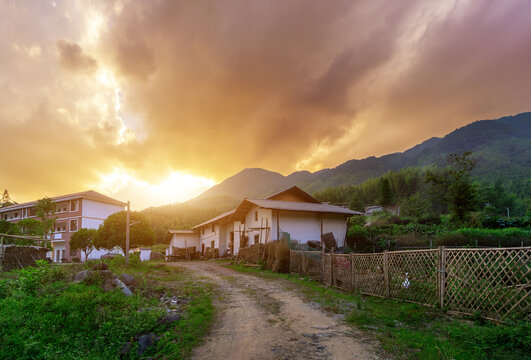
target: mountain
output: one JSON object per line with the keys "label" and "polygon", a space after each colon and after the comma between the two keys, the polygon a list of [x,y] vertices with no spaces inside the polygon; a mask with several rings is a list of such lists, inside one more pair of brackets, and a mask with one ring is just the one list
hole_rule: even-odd
{"label": "mountain", "polygon": [[258,168],[245,169],[211,188],[196,198],[189,201],[190,203],[203,202],[212,197],[225,196],[239,200],[245,197],[263,197],[295,184],[311,194],[326,188],[350,184],[359,184],[370,178],[380,176],[388,171],[417,166],[425,166],[443,162],[446,155],[456,152],[472,151],[478,162],[472,174],[480,178],[499,178],[513,180],[531,178],[531,111],[494,120],[480,120],[455,130],[442,138],[433,137],[401,153],[395,153],[382,156],[350,160],[334,168],[320,170],[313,173],[306,171],[295,172],[287,176],[274,172]]}

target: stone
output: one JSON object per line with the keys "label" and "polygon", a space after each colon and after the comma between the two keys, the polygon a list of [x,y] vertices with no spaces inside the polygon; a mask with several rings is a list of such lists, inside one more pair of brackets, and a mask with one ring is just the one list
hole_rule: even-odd
{"label": "stone", "polygon": [[98,263],[93,266],[93,270],[97,271],[100,270],[108,270],[108,266],[107,264],[103,262],[100,262]]}
{"label": "stone", "polygon": [[140,355],[144,354],[148,347],[152,345],[156,342],[158,338],[155,334],[150,333],[148,334],[144,334],[139,336],[138,341],[137,340],[138,344],[137,354]]}
{"label": "stone", "polygon": [[92,272],[91,270],[84,270],[77,273],[74,279],[74,281],[79,282],[84,281],[87,277],[91,276]]}
{"label": "stone", "polygon": [[159,319],[158,322],[159,325],[163,325],[170,324],[175,322],[180,321],[181,317],[180,314],[176,313],[172,313],[164,316]]}
{"label": "stone", "polygon": [[114,285],[120,289],[124,295],[129,296],[133,295],[132,294],[132,293],[128,287],[119,279],[118,278],[114,278],[112,282],[113,284]]}
{"label": "stone", "polygon": [[135,281],[135,277],[131,275],[127,274],[123,274],[119,276],[120,280],[126,285],[129,286],[133,285],[134,281]]}
{"label": "stone", "polygon": [[118,354],[120,358],[124,358],[128,355],[131,350],[132,346],[132,342],[130,341],[123,344],[118,353]]}

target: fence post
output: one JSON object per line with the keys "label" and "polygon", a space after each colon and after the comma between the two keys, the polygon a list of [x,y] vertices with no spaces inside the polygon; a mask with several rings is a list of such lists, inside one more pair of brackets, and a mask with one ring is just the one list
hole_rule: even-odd
{"label": "fence post", "polygon": [[321,283],[324,283],[325,279],[324,280],[325,268],[325,252],[324,243],[321,250]]}
{"label": "fence post", "polygon": [[354,291],[354,275],[353,258],[353,252],[349,253],[349,258],[351,273],[351,279],[350,288],[353,293]]}
{"label": "fence post", "polygon": [[445,257],[446,255],[444,246],[439,246],[438,259],[437,263],[438,283],[438,291],[440,307],[443,308],[444,306],[444,296],[446,276],[445,263]]}
{"label": "fence post", "polygon": [[386,249],[384,252],[383,266],[384,264],[384,279],[385,291],[385,295],[388,299],[390,296],[389,275],[389,267],[388,256],[388,252]]}
{"label": "fence post", "polygon": [[330,260],[330,276],[331,286],[334,286],[335,282],[334,275],[334,249],[332,248]]}
{"label": "fence post", "polygon": [[290,259],[289,270],[289,274],[293,273],[292,272],[292,267],[293,257],[293,253],[291,249],[290,251]]}

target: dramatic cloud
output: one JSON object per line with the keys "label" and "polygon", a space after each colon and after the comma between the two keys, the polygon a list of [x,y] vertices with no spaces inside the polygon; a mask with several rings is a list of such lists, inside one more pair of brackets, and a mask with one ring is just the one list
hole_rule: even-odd
{"label": "dramatic cloud", "polygon": [[[234,0],[160,1],[118,0],[83,3],[66,1],[2,2],[0,16],[0,67],[0,130],[4,137],[0,151],[11,156],[1,158],[0,184],[25,198],[43,192],[77,191],[101,181],[117,171],[138,189],[148,189],[150,184],[165,184],[176,172],[220,180],[245,167],[263,167],[285,173],[301,169],[313,170],[336,165],[347,160],[403,150],[429,137],[442,135],[472,121],[528,111],[531,94],[531,3],[525,0],[487,1],[390,1]],[[41,173],[45,179],[37,183],[29,174]],[[110,192],[126,195],[126,184]]]}
{"label": "dramatic cloud", "polygon": [[97,67],[97,61],[92,57],[84,53],[82,48],[76,43],[72,43],[65,40],[61,40],[57,42],[57,46],[60,58],[59,61],[66,69],[73,71],[86,72],[90,73],[95,71]]}

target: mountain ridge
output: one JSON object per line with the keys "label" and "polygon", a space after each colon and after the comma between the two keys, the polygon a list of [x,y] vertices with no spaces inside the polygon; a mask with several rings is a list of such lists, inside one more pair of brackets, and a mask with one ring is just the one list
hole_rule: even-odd
{"label": "mountain ridge", "polygon": [[[297,171],[285,176],[280,173],[260,168],[246,168],[185,203],[191,204],[202,201],[211,196],[229,196],[239,200],[246,197],[264,197],[289,186],[296,185],[311,193],[322,190],[327,187],[355,184],[359,184],[370,178],[380,176],[387,172],[413,166],[425,166],[440,162],[448,154],[452,152],[474,151],[478,157],[478,166],[475,170],[476,175],[484,174],[493,164],[492,159],[486,156],[494,151],[497,155],[495,163],[500,166],[502,176],[510,175],[513,167],[511,160],[511,151],[504,151],[503,146],[513,147],[512,152],[524,151],[531,156],[530,144],[531,134],[531,112],[526,112],[515,115],[502,117],[498,119],[478,120],[456,129],[443,137],[432,137],[402,152],[397,152],[377,157],[373,156],[361,159],[351,159],[333,168],[325,168],[312,173],[308,171]],[[525,170],[520,176],[531,176],[531,159],[526,162],[518,165]]]}

